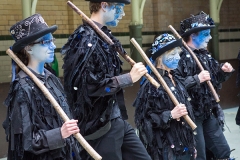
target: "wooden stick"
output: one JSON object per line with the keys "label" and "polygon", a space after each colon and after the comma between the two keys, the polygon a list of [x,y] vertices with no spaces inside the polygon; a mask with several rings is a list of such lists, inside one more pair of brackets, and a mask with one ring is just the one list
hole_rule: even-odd
{"label": "wooden stick", "polygon": [[[133,37],[130,41],[131,41],[133,45],[134,45],[141,55],[145,61],[151,69],[158,79],[168,94],[175,105],[175,106],[179,104],[178,100],[175,97],[169,88],[164,80],[155,67],[151,62],[142,49]],[[193,130],[195,130],[197,126],[195,124],[190,118],[188,115],[184,115],[183,117],[192,129]]]}
{"label": "wooden stick", "polygon": [[[90,19],[79,9],[70,1],[68,1],[67,4],[79,15],[100,35],[108,44],[113,45],[114,43],[112,41],[100,28]],[[121,52],[121,51],[119,48],[115,50],[132,66],[135,64],[137,63],[133,60],[127,55]],[[157,88],[161,85],[147,73],[144,76]]]}
{"label": "wooden stick", "polygon": [[[9,49],[6,52],[18,65],[34,82],[41,90],[46,97],[50,102],[55,109],[56,111],[60,116],[63,120],[65,122],[69,120],[70,120],[66,114],[60,106],[55,99],[48,90],[34,74],[28,69],[14,53]],[[96,160],[101,160],[102,158],[87,142],[82,136],[80,133],[77,133],[73,135],[75,136],[75,137],[80,143],[87,152]]]}
{"label": "wooden stick", "polygon": [[[190,53],[196,62],[198,67],[199,67],[202,72],[204,69],[196,56],[186,43],[183,39],[182,39],[182,42],[183,44]],[[218,102],[220,101],[219,97],[214,88],[211,82],[212,81],[206,81],[217,103]],[[167,26],[170,28],[173,33],[178,39],[182,38],[179,34],[178,33],[171,25]]]}

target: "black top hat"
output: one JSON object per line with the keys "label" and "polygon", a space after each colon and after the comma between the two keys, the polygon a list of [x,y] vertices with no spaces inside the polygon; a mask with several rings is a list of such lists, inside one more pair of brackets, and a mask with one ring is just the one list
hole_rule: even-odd
{"label": "black top hat", "polygon": [[186,37],[192,34],[192,33],[196,33],[203,30],[209,29],[215,27],[214,22],[207,14],[202,11],[201,12],[195,15],[192,15],[191,17],[184,20],[180,22],[180,33],[182,37]]}
{"label": "black top hat", "polygon": [[86,1],[95,2],[99,2],[97,3],[102,2],[114,2],[119,3],[130,4],[131,0],[84,0]]}
{"label": "black top hat", "polygon": [[39,38],[49,33],[52,33],[57,30],[57,26],[55,25],[48,27],[48,26],[40,14],[35,14],[31,16],[19,22],[18,22],[10,28],[10,32],[15,42],[12,47],[13,52],[18,52],[20,51],[26,46],[32,42],[33,42]]}
{"label": "black top hat", "polygon": [[172,49],[176,47],[181,47],[182,45],[182,39],[180,39],[176,40],[174,36],[170,34],[166,33],[165,33],[161,35],[156,38],[152,45],[151,52],[152,50],[152,60],[154,60],[155,61],[157,57],[161,56],[161,55],[167,51]]}

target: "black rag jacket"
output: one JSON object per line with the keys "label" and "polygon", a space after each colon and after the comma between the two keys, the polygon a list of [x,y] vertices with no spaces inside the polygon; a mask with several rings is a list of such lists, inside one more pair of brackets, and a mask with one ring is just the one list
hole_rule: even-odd
{"label": "black rag jacket", "polygon": [[123,88],[132,85],[132,81],[129,73],[120,75],[122,71],[121,67],[122,63],[115,49],[119,48],[122,53],[126,53],[119,42],[110,32],[106,26],[101,26],[100,24],[96,23],[103,32],[112,39],[115,45],[110,45],[97,34],[88,24],[84,22],[83,25],[80,25],[69,38],[67,43],[62,47],[61,53],[65,55],[63,68],[64,70],[64,88],[67,94],[67,98],[73,112],[74,118],[78,120],[80,131],[83,136],[86,136],[94,133],[107,124],[113,118],[121,117],[127,120],[127,116],[123,93]]}
{"label": "black rag jacket", "polygon": [[[147,150],[149,154],[153,160],[162,160],[164,148],[170,148],[169,157],[175,155],[178,157],[185,154],[187,150],[193,155],[195,143],[193,132],[191,128],[181,116],[180,121],[170,118],[170,114],[175,106],[170,97],[165,90],[162,85],[158,89],[153,86],[150,82],[146,81],[141,87],[134,102],[133,106],[136,107],[135,114],[135,122],[138,129],[140,138]],[[159,72],[166,83],[179,103],[185,104],[187,108],[188,114],[190,118],[194,121],[194,115],[193,117],[192,107],[189,101],[190,99],[184,86],[181,82],[175,75],[174,71],[168,72],[164,70],[158,69]],[[175,86],[169,76],[171,73],[174,81],[175,81]],[[159,80],[153,74],[152,76],[159,82]]]}
{"label": "black rag jacket", "polygon": [[[223,113],[221,108],[214,98],[209,87],[206,82],[200,83],[198,75],[201,71],[200,70],[192,56],[183,46],[182,48],[183,52],[180,55],[181,59],[180,59],[176,73],[178,77],[184,84],[187,89],[189,94],[191,98],[191,103],[193,107],[195,117],[202,116],[208,117],[212,111],[222,122],[223,118]],[[194,53],[205,70],[209,71],[211,79],[211,82],[217,93],[222,87],[222,83],[230,78],[234,71],[229,73],[228,72],[224,72],[221,68],[223,64],[219,64],[210,54],[207,50],[203,49],[196,50],[192,49]]]}
{"label": "black rag jacket", "polygon": [[[80,159],[79,154],[78,144],[72,136],[63,140],[60,130],[63,123],[62,120],[49,101],[33,81],[22,71],[20,71],[15,80],[11,84],[10,90],[8,96],[5,101],[5,104],[8,110],[6,119],[3,124],[7,137],[7,141],[9,142],[8,153],[8,159],[15,160],[64,160]],[[45,69],[45,75],[40,75],[32,71],[45,86],[65,112],[71,119],[71,116],[62,85],[58,78]]]}

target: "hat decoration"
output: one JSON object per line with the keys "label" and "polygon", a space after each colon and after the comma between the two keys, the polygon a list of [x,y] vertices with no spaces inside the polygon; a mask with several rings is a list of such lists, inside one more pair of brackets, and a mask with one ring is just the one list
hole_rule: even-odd
{"label": "hat decoration", "polygon": [[182,37],[185,37],[197,32],[208,29],[215,27],[214,22],[207,14],[202,11],[201,12],[195,15],[192,15],[191,17],[184,20],[180,22],[180,33]]}
{"label": "hat decoration", "polygon": [[176,40],[174,36],[170,34],[166,33],[165,33],[161,35],[156,38],[152,45],[151,52],[152,50],[152,59],[155,60],[156,60],[156,58],[160,56],[167,51],[172,49],[176,47],[181,47],[182,45],[182,39],[180,39]]}
{"label": "hat decoration", "polygon": [[48,26],[40,14],[35,14],[31,16],[19,22],[18,22],[10,28],[10,32],[15,42],[12,47],[13,52],[17,52],[21,51],[24,47],[33,42],[39,38],[49,33],[52,33],[57,30],[57,26],[55,25],[48,27]]}
{"label": "hat decoration", "polygon": [[84,1],[96,2],[94,3],[107,2],[112,2],[119,3],[130,4],[131,0],[86,0]]}

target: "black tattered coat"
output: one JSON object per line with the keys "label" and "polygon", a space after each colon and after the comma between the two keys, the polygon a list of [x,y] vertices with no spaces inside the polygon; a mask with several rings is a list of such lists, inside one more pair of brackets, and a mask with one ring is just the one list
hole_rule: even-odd
{"label": "black tattered coat", "polygon": [[[146,147],[147,151],[151,156],[153,160],[159,160],[163,159],[163,148],[171,148],[169,154],[180,156],[184,154],[184,148],[187,147],[189,151],[193,153],[194,151],[195,142],[192,130],[182,117],[180,121],[174,120],[170,120],[170,113],[175,106],[167,93],[161,85],[157,90],[150,82],[146,81],[141,87],[139,91],[136,99],[133,105],[136,107],[135,116],[135,121],[136,125],[139,130],[140,138]],[[158,70],[178,101],[181,103],[186,105],[190,118],[194,121],[191,104],[189,102],[189,97],[183,85],[175,75],[172,70],[171,73],[176,85],[173,84],[169,76],[167,71],[162,70],[158,69]],[[157,79],[154,75],[153,77],[157,80]]]}
{"label": "black tattered coat", "polygon": [[[178,68],[176,69],[176,73],[178,77],[184,84],[187,89],[190,96],[192,100],[191,101],[192,106],[193,104],[194,114],[196,116],[203,116],[201,115],[208,116],[212,110],[216,116],[220,116],[218,117],[223,120],[223,115],[219,115],[222,113],[221,109],[219,105],[214,98],[209,87],[206,82],[200,84],[199,77],[198,79],[198,74],[201,72],[195,61],[192,57],[190,53],[184,48],[182,48],[183,52],[180,54],[181,58],[179,62]],[[202,65],[205,70],[209,71],[211,78],[211,82],[213,86],[217,92],[221,89],[222,85],[222,82],[227,81],[225,80],[229,79],[233,72],[227,73],[229,72],[224,72],[221,68],[223,64],[219,64],[209,53],[207,50],[203,49],[198,49],[200,50],[193,50],[194,53]]]}
{"label": "black tattered coat", "polygon": [[[60,160],[80,159],[77,143],[72,137],[63,140],[60,130],[63,122],[47,98],[43,94],[42,92],[24,72],[20,71],[18,74],[16,79],[12,82],[9,94],[5,102],[8,110],[7,117],[3,124],[9,144],[8,153],[8,159],[15,160],[51,160],[55,159]],[[49,71],[45,70],[45,76],[36,74],[32,71],[43,83],[59,104],[63,109],[67,115],[71,118],[68,105],[64,93],[63,88],[59,80],[53,75]],[[73,158],[73,151],[75,155]]]}
{"label": "black tattered coat", "polygon": [[[115,45],[108,45],[85,21],[84,24],[78,27],[69,38],[67,43],[63,47],[61,52],[65,55],[63,68],[64,70],[64,88],[67,94],[67,97],[74,114],[74,118],[78,119],[81,135],[86,136],[94,133],[100,128],[105,126],[110,120],[110,119],[122,116],[123,119],[127,119],[127,115],[124,100],[122,88],[132,85],[132,81],[129,74],[120,75],[122,70],[121,67],[122,63],[115,49],[117,47],[122,50],[122,53],[126,53],[117,39],[109,32],[108,28],[97,23],[104,33],[111,38]],[[112,101],[117,102],[112,106]],[[121,110],[121,116],[119,110]]]}

